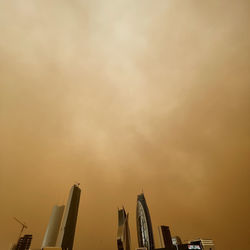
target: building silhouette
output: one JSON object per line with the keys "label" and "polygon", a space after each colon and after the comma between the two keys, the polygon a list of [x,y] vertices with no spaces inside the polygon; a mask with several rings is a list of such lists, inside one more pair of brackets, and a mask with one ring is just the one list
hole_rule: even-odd
{"label": "building silhouette", "polygon": [[136,220],[137,228],[137,230],[138,244],[139,248],[147,248],[147,250],[152,250],[155,248],[153,234],[152,225],[149,210],[143,193],[137,196]]}
{"label": "building silhouette", "polygon": [[58,235],[61,223],[64,210],[65,206],[59,206],[55,205],[53,208],[52,213],[50,218],[49,223],[46,230],[42,244],[42,249],[46,247],[55,247],[56,245]]}
{"label": "building silhouette", "polygon": [[24,236],[19,238],[17,245],[15,249],[18,250],[26,250],[30,249],[30,247],[32,239],[32,235],[24,235]]}
{"label": "building silhouette", "polygon": [[[215,245],[213,240],[211,239],[203,239],[199,238],[199,239],[189,241],[189,245],[190,244],[194,246],[197,246],[197,250],[199,245],[200,249],[205,250],[213,250],[215,249]],[[195,249],[195,248],[196,247],[192,248]]]}
{"label": "building silhouette", "polygon": [[64,215],[60,231],[58,237],[57,242],[57,246],[62,248],[64,250],[72,250],[73,248],[74,239],[77,220],[78,215],[78,211],[80,200],[81,190],[78,185],[73,185],[70,191],[70,192],[67,205],[65,209]]}
{"label": "building silhouette", "polygon": [[163,225],[158,227],[160,238],[161,248],[168,250],[175,250],[176,248],[173,244],[170,230],[168,226],[165,226]]}
{"label": "building silhouette", "polygon": [[118,223],[117,240],[117,244],[118,250],[130,250],[130,233],[128,221],[129,216],[126,212],[124,208],[118,210]]}

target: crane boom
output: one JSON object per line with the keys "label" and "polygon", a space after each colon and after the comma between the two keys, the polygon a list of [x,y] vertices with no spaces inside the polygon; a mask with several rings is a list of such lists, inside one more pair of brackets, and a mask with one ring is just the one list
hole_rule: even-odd
{"label": "crane boom", "polygon": [[28,228],[26,224],[22,222],[15,217],[13,217],[18,223],[22,225],[22,226],[18,239],[19,240],[21,236],[24,229],[27,228]]}
{"label": "crane boom", "polygon": [[27,225],[19,220],[15,217],[13,218],[25,228],[27,228]]}

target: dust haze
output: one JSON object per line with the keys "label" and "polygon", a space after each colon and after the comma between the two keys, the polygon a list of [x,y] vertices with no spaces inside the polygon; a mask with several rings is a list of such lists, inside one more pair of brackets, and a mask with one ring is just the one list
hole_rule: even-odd
{"label": "dust haze", "polygon": [[0,4],[0,193],[1,204],[0,221],[1,249],[6,249],[17,240],[20,227],[11,217],[15,216],[29,225],[26,233],[33,233],[33,248],[40,248],[53,205],[66,202],[70,187],[77,181],[81,183],[82,192],[74,249],[116,250],[117,208],[123,205],[130,214],[130,224],[133,250],[137,245],[135,222],[136,195],[143,189],[151,214],[156,243],[159,247],[157,226],[162,224],[169,225],[173,235],[179,235],[183,240],[200,237],[214,239],[218,250],[249,249],[250,245],[249,155],[250,143],[250,29],[250,4],[248,0],[196,1],[167,0],[150,1],[146,0],[128,1],[67,0],[8,1],[2,0]]}

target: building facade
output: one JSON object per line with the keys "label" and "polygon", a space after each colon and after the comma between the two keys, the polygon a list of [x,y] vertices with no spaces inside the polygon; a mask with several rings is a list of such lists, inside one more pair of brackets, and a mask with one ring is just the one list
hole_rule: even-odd
{"label": "building facade", "polygon": [[149,210],[143,193],[137,196],[136,220],[137,228],[138,244],[139,248],[147,248],[147,250],[152,250],[155,248],[154,241],[152,225]]}
{"label": "building facade", "polygon": [[57,242],[57,246],[62,248],[64,250],[72,250],[73,248],[74,238],[77,220],[78,215],[78,211],[80,200],[81,190],[78,185],[73,185],[70,191],[70,192],[67,205],[65,209],[64,215],[62,223]]}
{"label": "building facade", "polygon": [[118,210],[118,223],[117,240],[117,244],[118,250],[130,250],[130,233],[128,220],[129,216],[126,212],[124,208]]}
{"label": "building facade", "polygon": [[26,250],[30,249],[30,247],[32,239],[32,235],[24,235],[24,236],[19,238],[17,245],[15,249],[18,250]]}
{"label": "building facade", "polygon": [[190,243],[191,244],[195,246],[199,246],[201,248],[199,249],[206,250],[215,250],[215,245],[213,240],[211,239],[203,239],[199,238],[201,239],[191,240]]}
{"label": "building facade", "polygon": [[56,206],[58,205],[54,206],[52,212],[45,234],[42,244],[42,249],[46,247],[55,247],[56,245],[58,235],[60,227],[63,214],[65,206]]}

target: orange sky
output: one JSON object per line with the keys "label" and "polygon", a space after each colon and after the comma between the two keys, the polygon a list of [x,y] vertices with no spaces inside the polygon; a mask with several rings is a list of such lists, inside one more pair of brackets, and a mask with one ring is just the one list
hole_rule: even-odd
{"label": "orange sky", "polygon": [[0,198],[1,202],[0,223],[1,249],[5,250],[18,237],[19,225],[11,218],[15,216],[29,225],[27,232],[33,234],[33,248],[40,247],[53,205],[65,202],[71,185],[76,181],[81,182],[82,192],[75,242],[75,250],[116,250],[117,207],[123,205],[130,214],[130,225],[132,237],[132,249],[136,248],[135,218],[136,196],[143,189],[150,209],[157,246],[159,246],[157,226],[161,224],[169,225],[173,235],[179,235],[183,240],[200,237],[214,239],[219,250],[250,249],[250,202],[249,198],[250,105],[250,4],[249,0],[172,1],[160,0],[156,1],[140,0],[115,1],[79,0],[69,1],[63,0],[9,1],[0,1]]}

